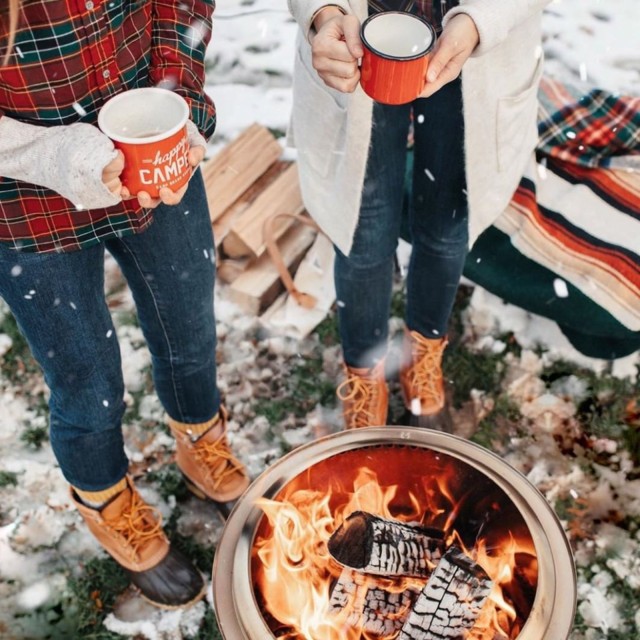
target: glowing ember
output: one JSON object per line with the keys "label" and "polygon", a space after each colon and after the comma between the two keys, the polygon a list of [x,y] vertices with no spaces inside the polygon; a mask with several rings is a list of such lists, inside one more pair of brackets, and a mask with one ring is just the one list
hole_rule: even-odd
{"label": "glowing ember", "polygon": [[[520,513],[500,488],[472,467],[452,457],[425,449],[397,447],[377,447],[341,454],[319,463],[287,484],[274,500],[260,499],[258,504],[265,514],[257,532],[253,548],[252,571],[256,595],[266,622],[276,637],[294,640],[391,640],[402,637],[402,627],[429,576],[413,577],[372,575],[343,567],[329,554],[329,539],[353,513],[373,514],[370,520],[386,519],[397,522],[396,529],[407,530],[404,523],[444,532],[446,548],[455,548],[489,580],[479,614],[476,608],[471,624],[473,628],[459,636],[474,640],[515,640],[531,610],[537,582],[537,564],[533,542]],[[429,561],[429,574],[436,569],[438,556]]]}

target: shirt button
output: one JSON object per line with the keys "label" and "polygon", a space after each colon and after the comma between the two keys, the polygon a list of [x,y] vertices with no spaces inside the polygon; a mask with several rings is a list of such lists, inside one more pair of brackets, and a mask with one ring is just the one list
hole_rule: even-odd
{"label": "shirt button", "polygon": [[93,2],[90,0],[88,0],[85,5],[86,9],[90,11],[94,9],[94,2]]}
{"label": "shirt button", "polygon": [[110,70],[106,69],[102,72],[103,78],[109,78],[110,76]]}

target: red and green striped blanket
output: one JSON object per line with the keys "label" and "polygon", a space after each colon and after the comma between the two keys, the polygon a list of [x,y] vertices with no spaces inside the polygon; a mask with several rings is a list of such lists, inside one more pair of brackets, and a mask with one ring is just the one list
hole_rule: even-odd
{"label": "red and green striped blanket", "polygon": [[[619,357],[640,349],[640,98],[616,95],[594,88],[583,89],[545,78],[540,88],[539,141],[536,153],[507,210],[480,239],[468,259],[465,275],[508,301],[555,320],[578,349],[596,357]],[[558,277],[568,283],[568,294],[559,299],[553,285]]]}

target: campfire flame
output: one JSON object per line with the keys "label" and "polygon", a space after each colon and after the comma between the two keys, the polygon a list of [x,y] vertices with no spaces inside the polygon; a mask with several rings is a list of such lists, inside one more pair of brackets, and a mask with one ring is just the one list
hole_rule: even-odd
{"label": "campfire flame", "polygon": [[[499,540],[494,533],[490,537],[481,535],[471,544],[463,542],[464,535],[456,529],[456,516],[464,505],[465,497],[456,498],[445,477],[423,478],[423,486],[407,492],[396,484],[382,485],[375,471],[361,465],[351,483],[344,478],[330,478],[327,490],[312,489],[314,482],[303,474],[286,485],[275,500],[261,499],[257,503],[265,515],[258,529],[253,547],[252,570],[257,599],[275,637],[293,640],[394,640],[400,631],[384,635],[372,635],[348,620],[349,610],[331,612],[331,592],[343,569],[330,555],[327,544],[330,537],[351,513],[361,511],[397,521],[438,527],[445,532],[447,546],[454,544],[484,569],[493,582],[492,590],[475,625],[466,636],[470,640],[504,640],[517,638],[531,607],[537,579],[537,566],[534,545],[529,535],[514,535],[507,529]],[[359,579],[367,587],[384,588],[387,592],[400,593],[412,588],[419,593],[426,581],[409,577],[388,579],[360,574]],[[393,614],[406,617],[406,607]],[[524,584],[529,595],[523,594],[519,583]]]}

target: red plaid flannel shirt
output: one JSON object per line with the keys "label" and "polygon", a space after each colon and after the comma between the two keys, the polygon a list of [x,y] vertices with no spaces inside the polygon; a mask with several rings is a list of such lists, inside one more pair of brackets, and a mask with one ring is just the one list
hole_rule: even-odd
{"label": "red plaid flannel shirt", "polygon": [[[205,53],[210,37],[215,0],[31,0],[24,2],[14,48],[6,66],[0,66],[0,114],[31,124],[42,126],[66,125],[78,122],[96,124],[98,111],[107,99],[126,89],[160,85],[173,89],[187,99],[191,110],[191,118],[205,136],[209,138],[215,127],[215,107],[203,90]],[[22,250],[42,252],[75,250],[107,239],[143,231],[152,221],[152,211],[139,207],[134,199],[106,209],[79,210],[69,201],[46,188],[0,176],[0,241]],[[8,40],[6,2],[0,10],[0,58],[4,56]]]}

